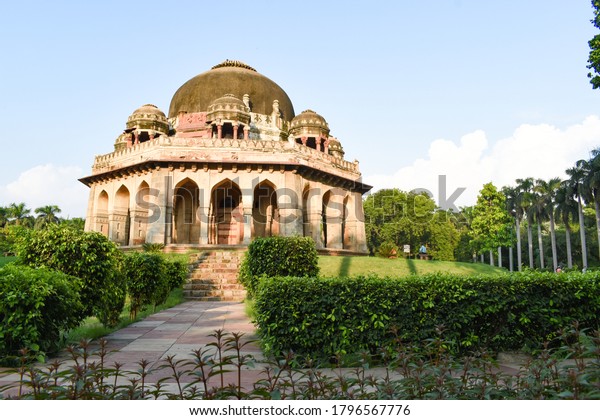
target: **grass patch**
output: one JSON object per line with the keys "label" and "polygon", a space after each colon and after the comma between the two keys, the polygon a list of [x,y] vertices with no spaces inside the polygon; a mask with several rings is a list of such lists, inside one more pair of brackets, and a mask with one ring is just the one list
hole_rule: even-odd
{"label": "grass patch", "polygon": [[419,260],[399,258],[395,259],[387,259],[378,257],[360,256],[319,256],[320,277],[352,277],[360,275],[376,275],[382,277],[388,276],[399,277],[409,276],[413,274],[420,275],[441,272],[459,275],[490,274],[501,274],[507,270],[485,264],[428,260]]}
{"label": "grass patch", "polygon": [[15,256],[0,256],[0,267],[1,267],[11,262],[15,261],[17,257]]}
{"label": "grass patch", "polygon": [[126,304],[121,314],[119,324],[112,328],[108,328],[102,325],[96,317],[89,317],[84,320],[83,324],[76,328],[69,331],[65,339],[66,344],[78,343],[83,339],[92,340],[97,339],[129,325],[157,312],[176,306],[184,301],[183,290],[179,288],[172,291],[165,303],[154,307],[151,306],[144,310],[138,313],[137,317],[133,320],[130,319],[129,314],[130,309],[128,304]]}

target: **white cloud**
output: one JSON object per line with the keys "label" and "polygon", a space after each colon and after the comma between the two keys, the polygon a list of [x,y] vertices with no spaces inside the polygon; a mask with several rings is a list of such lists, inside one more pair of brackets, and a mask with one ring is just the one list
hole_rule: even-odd
{"label": "white cloud", "polygon": [[62,211],[59,216],[66,217],[85,217],[89,190],[77,180],[84,175],[82,168],[71,166],[64,167],[47,164],[34,167],[21,173],[16,180],[0,187],[0,206],[6,206],[11,203],[25,202],[28,208],[33,209],[46,205],[58,205]]}
{"label": "white cloud", "polygon": [[414,161],[411,165],[398,169],[394,174],[377,174],[365,176],[365,182],[374,186],[374,190],[385,188],[397,188],[407,191],[420,188],[430,191],[439,204],[438,175],[446,175],[446,198],[458,188],[462,187],[466,189],[455,202],[458,207],[475,204],[478,193],[484,184],[491,181],[499,188],[503,186],[514,185],[517,178],[532,177],[546,179],[557,177],[566,178],[565,170],[570,167],[579,159],[587,159],[591,150],[600,147],[600,118],[596,116],[588,116],[583,122],[570,126],[563,130],[548,124],[533,125],[525,124],[518,127],[510,137],[499,140],[491,146],[484,132],[480,130],[467,134],[460,139],[459,143],[444,139],[434,140],[430,146],[427,158]]}

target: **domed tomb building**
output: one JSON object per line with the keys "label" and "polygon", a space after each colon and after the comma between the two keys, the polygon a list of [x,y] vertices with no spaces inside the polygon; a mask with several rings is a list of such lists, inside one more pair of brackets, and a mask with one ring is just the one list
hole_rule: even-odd
{"label": "domed tomb building", "polygon": [[291,100],[280,86],[242,62],[228,60],[186,82],[174,94],[167,115],[152,104],[142,105],[128,117],[124,131],[116,139],[113,152],[95,157],[91,175],[79,180],[90,188],[85,230],[101,232],[123,247],[151,243],[175,244],[198,247],[216,245],[247,245],[253,238],[274,235],[301,235],[313,237],[319,249],[367,253],[363,212],[362,197],[371,187],[362,183],[358,163],[345,160],[341,142],[331,135],[327,121],[313,110],[306,110],[296,116]]}

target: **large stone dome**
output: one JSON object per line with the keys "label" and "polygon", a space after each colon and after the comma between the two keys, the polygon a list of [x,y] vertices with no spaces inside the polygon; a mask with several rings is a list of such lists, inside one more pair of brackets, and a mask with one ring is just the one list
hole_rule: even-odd
{"label": "large stone dome", "polygon": [[169,117],[175,117],[181,112],[193,113],[198,112],[206,112],[213,101],[227,94],[232,94],[241,99],[245,94],[249,94],[251,112],[269,115],[273,112],[273,101],[278,99],[281,116],[285,121],[291,121],[295,115],[292,103],[285,91],[273,81],[259,73],[251,67],[238,61],[227,61],[215,66],[210,70],[196,76],[188,81],[179,88],[172,98],[169,110]]}

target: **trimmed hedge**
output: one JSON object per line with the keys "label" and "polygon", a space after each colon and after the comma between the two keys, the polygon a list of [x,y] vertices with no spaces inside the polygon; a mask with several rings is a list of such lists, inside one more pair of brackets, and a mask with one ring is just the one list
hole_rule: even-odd
{"label": "trimmed hedge", "polygon": [[57,350],[60,340],[61,333],[79,325],[84,318],[84,308],[80,300],[81,280],[57,271],[43,268],[37,269],[10,264],[0,268],[0,361],[5,362],[10,359],[18,356],[18,351],[24,348],[29,349],[30,355],[43,357],[44,353]]}
{"label": "trimmed hedge", "polygon": [[307,237],[287,237],[275,236],[254,239],[249,245],[248,250],[240,268],[240,280],[247,290],[250,296],[255,295],[260,277],[291,276],[304,277],[317,276],[319,272],[318,261],[318,256],[314,239]]}
{"label": "trimmed hedge", "polygon": [[260,281],[255,300],[256,320],[261,338],[266,351],[278,354],[291,350],[302,355],[329,358],[335,355],[365,351],[376,354],[383,348],[393,348],[398,340],[416,344],[436,335],[436,327],[444,326],[444,337],[453,342],[455,352],[462,353],[481,348],[493,351],[507,351],[541,347],[544,342],[551,340],[559,329],[567,327],[575,320],[584,328],[597,329],[600,325],[600,273],[533,273],[515,273],[492,277],[478,276],[460,277],[444,274],[413,276],[403,279],[360,277],[346,279],[328,278],[267,278]]}
{"label": "trimmed hedge", "polygon": [[120,266],[122,254],[114,244],[99,232],[83,232],[73,228],[53,225],[41,230],[29,231],[27,235],[20,235],[18,245],[18,263],[33,267],[47,267],[82,279],[81,299],[87,315],[95,315],[104,324],[108,326],[115,326],[125,302],[125,284],[120,274]]}
{"label": "trimmed hedge", "polygon": [[123,274],[126,280],[127,290],[131,301],[130,308],[130,316],[133,320],[139,311],[143,310],[148,305],[152,305],[156,306],[165,302],[173,289],[181,287],[187,278],[188,272],[187,265],[181,261],[175,260],[168,260],[161,254],[153,252],[132,252],[125,255],[123,266]]}

